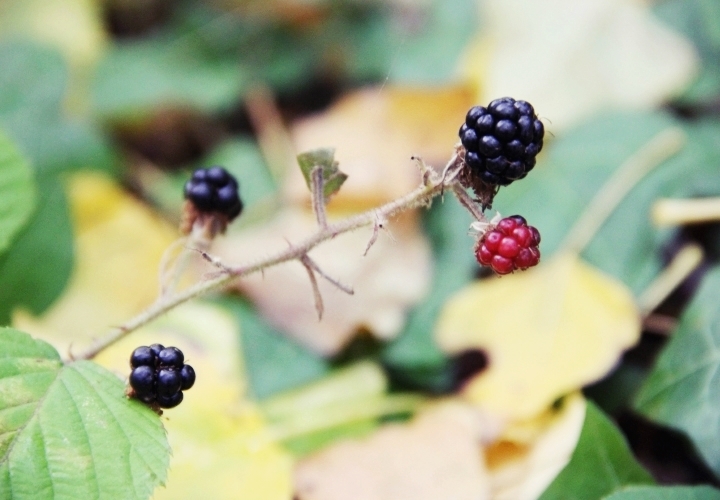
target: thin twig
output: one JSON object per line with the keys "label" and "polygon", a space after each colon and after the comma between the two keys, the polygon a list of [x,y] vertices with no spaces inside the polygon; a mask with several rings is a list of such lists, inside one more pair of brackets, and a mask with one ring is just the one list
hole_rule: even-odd
{"label": "thin twig", "polygon": [[624,162],[603,185],[569,231],[561,246],[561,250],[579,253],[584,249],[617,206],[635,186],[641,180],[655,168],[680,151],[685,144],[686,136],[682,130],[676,127],[672,127],[661,131]]}
{"label": "thin twig", "polygon": [[306,254],[301,259],[302,262],[307,265],[316,272],[322,277],[342,291],[350,295],[354,295],[354,290],[350,287],[329,276],[319,267],[317,263],[313,260]]}
{"label": "thin twig", "polygon": [[298,259],[316,246],[339,235],[374,223],[378,216],[387,219],[403,211],[425,205],[441,192],[447,182],[433,174],[428,185],[422,185],[406,195],[396,200],[322,228],[301,242],[266,258],[242,266],[229,268],[229,272],[218,277],[197,283],[169,297],[161,297],[142,312],[122,325],[111,330],[99,338],[87,349],[73,358],[77,359],[92,359],[100,352],[120,339],[181,304],[210,292],[227,286],[236,279],[288,261]]}
{"label": "thin twig", "polygon": [[458,184],[454,184],[452,188],[454,193],[464,208],[466,208],[477,221],[483,222],[487,222],[488,220],[485,216],[482,210],[478,210],[478,205],[470,197],[462,186]]}
{"label": "thin twig", "polygon": [[319,289],[318,284],[313,268],[307,255],[302,255],[299,260],[306,270],[312,287],[314,299],[315,307],[318,315],[318,319],[321,320],[324,311],[324,307],[322,297]]}
{"label": "thin twig", "polygon": [[367,256],[368,253],[371,247],[374,245],[378,238],[380,229],[384,229],[384,227],[387,221],[383,219],[381,219],[377,216],[373,228],[373,233],[369,241],[363,254],[363,256]]}
{"label": "thin twig", "polygon": [[317,221],[321,228],[327,228],[327,220],[325,203],[323,170],[321,166],[315,166],[311,172],[311,186],[312,208],[316,215]]}

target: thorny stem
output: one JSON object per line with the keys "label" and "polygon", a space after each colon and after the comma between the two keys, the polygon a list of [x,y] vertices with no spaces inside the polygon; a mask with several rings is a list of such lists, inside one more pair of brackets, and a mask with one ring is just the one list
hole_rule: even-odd
{"label": "thorny stem", "polygon": [[[181,304],[208,293],[222,288],[239,278],[291,260],[299,260],[316,246],[339,235],[376,223],[378,219],[385,220],[403,211],[423,206],[429,206],[433,198],[439,195],[445,188],[452,189],[457,181],[455,176],[441,177],[432,172],[421,186],[404,196],[378,207],[321,228],[303,241],[273,255],[242,266],[228,268],[228,272],[214,278],[197,283],[170,296],[160,297],[145,310],[125,323],[111,330],[98,339],[84,351],[77,355],[71,355],[70,359],[92,359],[99,353],[125,336],[150,322]],[[450,167],[457,163],[458,157],[455,153],[448,163]]]}
{"label": "thorny stem", "polygon": [[318,224],[322,228],[327,227],[327,220],[325,204],[324,187],[324,183],[322,167],[316,165],[311,172],[311,191],[313,212],[315,212]]}

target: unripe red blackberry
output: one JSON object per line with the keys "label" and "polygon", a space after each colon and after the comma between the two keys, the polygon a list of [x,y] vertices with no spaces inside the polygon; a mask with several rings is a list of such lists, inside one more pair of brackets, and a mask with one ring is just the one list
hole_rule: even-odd
{"label": "unripe red blackberry", "polygon": [[475,251],[477,261],[482,265],[489,266],[499,275],[508,274],[518,269],[523,270],[538,264],[540,257],[539,245],[541,238],[537,229],[528,225],[523,216],[515,215],[501,220],[491,229],[484,233],[478,241]]}
{"label": "unripe red blackberry", "polygon": [[535,166],[536,156],[543,147],[544,125],[537,117],[532,106],[528,102],[508,97],[493,100],[487,107],[475,106],[468,111],[465,121],[458,132],[465,151],[465,164],[469,168],[471,176],[490,186],[504,186],[524,177]]}

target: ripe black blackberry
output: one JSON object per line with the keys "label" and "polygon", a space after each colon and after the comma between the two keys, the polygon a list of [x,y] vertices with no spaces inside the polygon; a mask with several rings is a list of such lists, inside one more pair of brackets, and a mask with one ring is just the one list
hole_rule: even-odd
{"label": "ripe black blackberry", "polygon": [[132,369],[129,379],[130,388],[127,395],[149,405],[156,410],[160,408],[172,408],[180,404],[183,398],[182,392],[192,387],[195,381],[195,373],[193,367],[184,363],[184,356],[181,350],[175,347],[165,347],[159,344],[154,344],[150,346],[141,346],[135,349],[130,358],[130,364]]}
{"label": "ripe black blackberry", "polygon": [[197,169],[186,183],[184,189],[184,197],[190,201],[198,212],[205,213],[218,213],[227,217],[230,222],[243,211],[243,204],[239,197],[237,180],[222,167],[215,166],[207,169]]}
{"label": "ripe black blackberry", "polygon": [[503,97],[492,101],[487,107],[475,106],[468,111],[465,121],[458,132],[465,151],[464,158],[465,169],[463,178],[467,187],[472,187],[484,205],[489,206],[496,191],[499,186],[506,186],[516,180],[524,178],[535,165],[537,154],[542,150],[544,134],[544,125],[537,117],[532,106],[528,102],[507,97]]}

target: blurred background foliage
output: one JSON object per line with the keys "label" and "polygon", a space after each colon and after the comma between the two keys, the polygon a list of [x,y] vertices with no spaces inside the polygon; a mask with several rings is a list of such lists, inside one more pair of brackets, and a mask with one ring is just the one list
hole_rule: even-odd
{"label": "blurred background foliage", "polygon": [[[365,460],[354,451],[329,448],[328,455],[308,455],[344,438],[365,436],[373,450],[433,441],[476,440],[484,460],[467,468],[467,488],[450,497],[535,498],[558,476],[543,498],[558,498],[570,491],[609,495],[629,484],[720,484],[719,439],[701,432],[704,426],[720,426],[717,372],[720,338],[715,287],[698,296],[689,312],[704,319],[700,327],[682,315],[708,271],[705,287],[715,286],[720,245],[719,213],[690,225],[653,225],[650,215],[658,199],[720,197],[720,5],[710,0],[607,1],[457,0],[4,0],[0,5],[0,128],[28,160],[37,192],[34,209],[0,252],[0,320],[48,340],[64,355],[146,307],[157,293],[157,269],[164,251],[179,235],[182,184],[194,167],[222,164],[239,179],[246,212],[214,251],[230,263],[279,250],[313,219],[293,156],[308,148],[333,147],[350,180],[328,209],[337,218],[400,196],[418,183],[413,154],[440,168],[450,156],[466,109],[506,94],[532,102],[547,128],[546,147],[529,178],[500,191],[494,208],[506,215],[519,212],[541,231],[543,258],[549,263],[589,202],[625,161],[663,130],[680,130],[683,143],[631,188],[580,254],[593,271],[567,279],[550,274],[548,304],[565,303],[564,284],[579,280],[578,304],[601,303],[617,283],[629,299],[609,312],[632,324],[633,339],[602,330],[608,354],[585,353],[580,361],[594,372],[547,389],[553,398],[530,420],[486,411],[493,403],[469,389],[508,352],[522,352],[525,340],[440,342],[435,326],[461,292],[496,285],[497,280],[475,264],[468,227],[472,219],[452,197],[393,222],[367,259],[361,255],[370,232],[317,258],[335,276],[354,285],[358,296],[340,299],[324,288],[328,317],[318,324],[303,269],[291,263],[171,317],[104,353],[99,361],[124,376],[128,348],[163,334],[178,345],[192,344],[196,362],[216,384],[190,395],[166,423],[175,453],[167,489],[158,490],[158,498],[198,498],[200,491],[218,498],[315,498],[352,498],[353,483],[327,485],[334,474],[351,476],[341,464]],[[633,310],[686,243],[699,244],[704,256],[651,310]],[[450,437],[435,432],[471,410],[424,410],[427,398],[461,402],[484,416],[480,431]],[[576,351],[553,353],[552,376],[528,375],[530,387],[572,372]],[[628,472],[624,478],[598,478],[591,488],[572,479],[595,471],[599,462]],[[568,312],[562,332],[581,337],[597,321]],[[508,315],[483,292],[477,292],[480,319]],[[658,371],[647,377],[680,317],[681,329]],[[403,434],[383,436],[385,422],[405,420],[423,407]],[[693,332],[711,339],[705,352],[688,356]],[[412,470],[397,472],[398,488],[411,498]],[[573,405],[579,389],[595,402],[576,415]],[[700,376],[699,383],[677,389],[677,372]],[[530,337],[542,334],[532,318],[516,327]],[[556,467],[523,473],[540,456]],[[366,482],[382,484],[381,472],[368,468]],[[609,447],[605,459],[589,456],[602,442]],[[521,280],[516,288],[497,296],[513,305]],[[448,464],[471,460],[448,451]],[[450,324],[472,324],[466,311]],[[198,280],[208,270],[199,265],[190,273]],[[698,418],[685,418],[677,406],[686,406]],[[191,460],[198,452],[207,458],[201,467]],[[528,369],[520,356],[511,371]],[[198,425],[208,426],[208,436],[198,436]]]}

